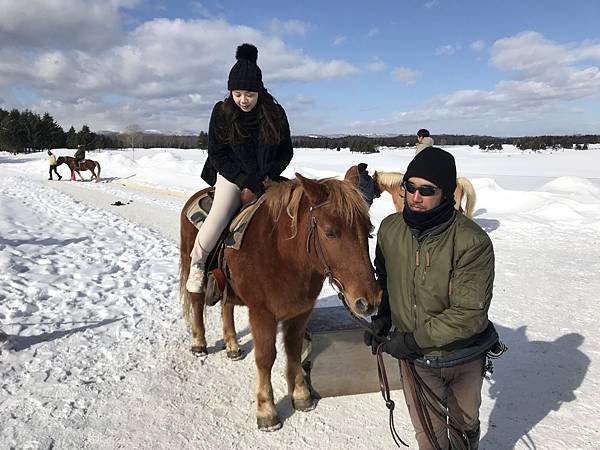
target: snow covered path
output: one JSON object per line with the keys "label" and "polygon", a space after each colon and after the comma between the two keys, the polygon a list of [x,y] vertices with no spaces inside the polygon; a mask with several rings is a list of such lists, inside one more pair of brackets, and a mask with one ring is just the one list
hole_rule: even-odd
{"label": "snow covered path", "polygon": [[[318,447],[333,439],[336,443],[368,443],[364,436],[334,432],[337,412],[341,402],[331,402],[329,409],[322,402],[312,414],[293,414],[288,400],[284,398],[283,361],[278,361],[274,383],[285,428],[281,433],[265,434],[254,429],[254,363],[251,355],[239,363],[228,361],[222,351],[200,359],[188,352],[189,336],[181,317],[175,286],[178,256],[176,244],[150,230],[105,211],[76,202],[64,194],[52,193],[42,184],[22,178],[6,178],[0,184],[3,205],[0,226],[11,233],[1,236],[0,282],[2,287],[0,318],[10,337],[11,350],[2,352],[0,418],[1,448],[206,448],[269,447]],[[207,315],[208,338],[211,352],[221,350],[219,309],[211,308]],[[239,309],[237,319],[242,345],[247,353],[252,349],[245,310]],[[374,421],[375,437],[385,436],[385,420]],[[311,429],[310,436],[301,436],[304,429]],[[355,417],[358,427],[363,418]],[[371,400],[378,409],[383,405]]]}
{"label": "snow covered path", "polygon": [[[189,352],[189,334],[181,316],[177,293],[177,215],[187,193],[196,188],[190,184],[177,196],[168,183],[153,190],[115,183],[49,183],[39,176],[37,162],[25,162],[18,171],[3,163],[0,191],[0,326],[9,336],[9,343],[0,344],[0,449],[229,448],[355,448],[360,449],[393,448],[384,405],[378,393],[322,400],[311,413],[295,413],[285,395],[284,361],[278,358],[273,373],[275,396],[284,427],[274,434],[256,431],[254,413],[254,361],[246,311],[240,307],[235,315],[242,346],[249,356],[238,362],[228,361],[221,349],[219,309],[211,307],[206,314],[210,355],[198,359]],[[596,449],[600,441],[600,420],[595,412],[600,406],[600,331],[597,323],[600,286],[600,192],[590,181],[580,177],[557,178],[534,191],[500,188],[491,177],[473,179],[479,196],[476,221],[490,233],[496,250],[497,272],[491,315],[510,351],[498,362],[491,382],[484,382],[482,414],[482,449]],[[412,430],[399,392],[395,392],[397,429],[412,444]],[[349,162],[330,162],[306,170],[341,174]],[[373,215],[376,226],[392,205],[386,196],[374,204]],[[122,208],[109,205],[115,201],[133,201]]]}

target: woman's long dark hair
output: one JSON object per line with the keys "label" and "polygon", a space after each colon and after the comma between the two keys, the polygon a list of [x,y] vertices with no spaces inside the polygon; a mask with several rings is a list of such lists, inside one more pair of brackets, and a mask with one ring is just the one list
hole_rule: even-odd
{"label": "woman's long dark hair", "polygon": [[[281,140],[281,129],[282,115],[281,108],[275,98],[265,89],[258,93],[258,100],[255,107],[258,111],[259,136],[260,142],[268,144],[278,144]],[[240,123],[240,116],[244,113],[236,104],[230,91],[229,96],[223,101],[224,126],[221,130],[221,138],[225,143],[232,144],[237,144],[243,142],[248,136],[242,129]]]}

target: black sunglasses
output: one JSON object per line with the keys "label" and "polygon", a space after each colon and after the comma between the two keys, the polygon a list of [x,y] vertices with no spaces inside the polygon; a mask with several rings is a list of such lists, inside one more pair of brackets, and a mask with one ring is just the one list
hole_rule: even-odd
{"label": "black sunglasses", "polygon": [[436,192],[442,188],[430,185],[417,186],[410,182],[407,181],[403,183],[404,190],[405,188],[410,194],[414,194],[418,191],[421,196],[426,197],[435,195]]}

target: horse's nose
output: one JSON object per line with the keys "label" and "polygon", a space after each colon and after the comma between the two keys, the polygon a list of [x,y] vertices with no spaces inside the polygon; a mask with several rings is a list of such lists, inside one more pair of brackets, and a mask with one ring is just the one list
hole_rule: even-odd
{"label": "horse's nose", "polygon": [[365,298],[361,297],[355,301],[355,310],[361,314],[366,314],[368,310],[369,306],[369,305]]}

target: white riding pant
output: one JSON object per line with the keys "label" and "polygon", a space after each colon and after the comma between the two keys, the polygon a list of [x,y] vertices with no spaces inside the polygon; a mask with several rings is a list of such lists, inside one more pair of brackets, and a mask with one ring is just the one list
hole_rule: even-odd
{"label": "white riding pant", "polygon": [[191,265],[198,264],[204,266],[209,253],[215,246],[222,232],[241,205],[240,194],[241,192],[238,186],[219,174],[217,174],[214,199],[209,213],[197,234],[191,254]]}

